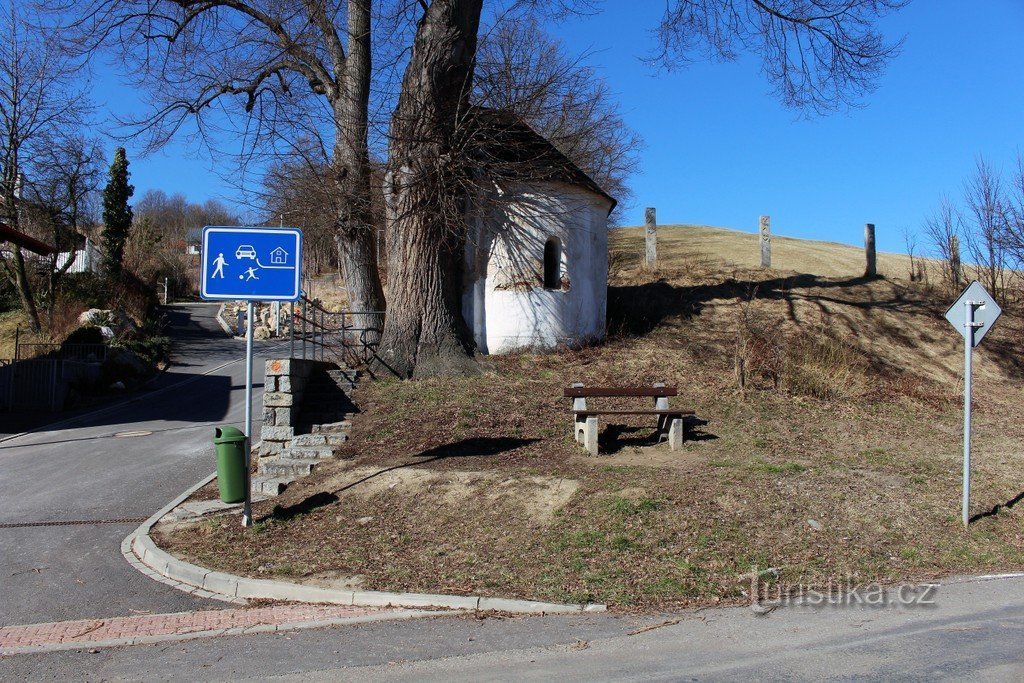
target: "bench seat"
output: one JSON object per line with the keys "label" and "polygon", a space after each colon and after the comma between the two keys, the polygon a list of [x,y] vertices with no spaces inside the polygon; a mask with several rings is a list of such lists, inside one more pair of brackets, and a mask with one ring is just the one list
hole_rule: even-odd
{"label": "bench seat", "polygon": [[[654,416],[658,418],[657,430],[659,435],[667,436],[670,446],[674,450],[682,448],[685,427],[683,417],[695,415],[694,410],[676,409],[669,408],[668,401],[670,397],[678,396],[678,388],[657,384],[647,387],[587,387],[579,383],[563,390],[563,396],[573,399],[574,426],[574,437],[589,453],[596,456],[598,452],[598,416],[633,415]],[[587,406],[587,398],[643,398],[654,399],[654,408],[629,410],[621,409],[592,409]]]}

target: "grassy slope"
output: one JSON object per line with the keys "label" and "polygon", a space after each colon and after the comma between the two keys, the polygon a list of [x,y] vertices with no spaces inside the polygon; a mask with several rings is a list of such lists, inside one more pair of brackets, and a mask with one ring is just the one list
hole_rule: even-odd
{"label": "grassy slope", "polygon": [[[964,532],[959,524],[960,417],[958,396],[960,345],[942,315],[947,297],[893,280],[859,279],[859,250],[839,245],[776,241],[777,262],[793,271],[751,269],[754,237],[728,231],[681,227],[662,229],[660,271],[639,270],[640,231],[616,231],[608,318],[614,335],[603,345],[545,355],[521,354],[490,358],[494,370],[480,378],[368,383],[356,395],[365,413],[356,420],[353,441],[337,461],[256,510],[265,520],[247,533],[231,522],[212,521],[164,540],[175,551],[224,570],[324,584],[345,580],[375,589],[465,592],[653,607],[738,599],[737,576],[754,565],[782,567],[782,581],[824,582],[843,577],[889,581],[961,572],[1024,567],[1021,509],[1003,506]],[[1021,457],[1020,318],[1009,310],[977,355],[975,512],[990,511],[1021,493]],[[675,383],[682,391],[675,405],[693,406],[705,421],[679,454],[650,443],[649,421],[629,418],[602,432],[602,457],[586,458],[569,436],[570,412],[560,389],[575,380],[594,384]],[[745,394],[737,389],[736,360],[740,340],[749,375]],[[882,259],[883,272],[898,272],[899,262]]]}

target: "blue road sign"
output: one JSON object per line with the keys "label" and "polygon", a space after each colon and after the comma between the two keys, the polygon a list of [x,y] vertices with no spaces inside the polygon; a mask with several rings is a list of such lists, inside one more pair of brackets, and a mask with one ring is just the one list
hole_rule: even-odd
{"label": "blue road sign", "polygon": [[302,234],[300,229],[288,228],[225,227],[207,226],[203,230],[200,296],[208,300],[247,300],[290,301],[299,300],[301,293]]}

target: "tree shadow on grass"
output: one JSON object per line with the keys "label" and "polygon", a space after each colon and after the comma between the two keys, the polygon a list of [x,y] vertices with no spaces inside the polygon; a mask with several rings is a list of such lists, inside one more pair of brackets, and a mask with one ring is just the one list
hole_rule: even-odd
{"label": "tree shadow on grass", "polygon": [[1021,492],[1013,498],[1005,503],[998,504],[989,510],[976,514],[968,519],[970,524],[985,518],[997,516],[1001,511],[1011,509],[1024,499],[1024,492]]}
{"label": "tree shadow on grass", "polygon": [[411,461],[387,467],[348,484],[334,491],[316,493],[293,505],[287,506],[277,505],[265,519],[286,521],[338,502],[339,494],[384,474],[400,469],[419,466],[452,457],[490,457],[535,443],[538,439],[532,439],[501,437],[474,437],[431,448],[421,452]]}

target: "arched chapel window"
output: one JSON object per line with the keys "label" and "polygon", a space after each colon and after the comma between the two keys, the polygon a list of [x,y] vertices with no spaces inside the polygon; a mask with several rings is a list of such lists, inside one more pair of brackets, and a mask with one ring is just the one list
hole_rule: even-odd
{"label": "arched chapel window", "polygon": [[561,270],[562,252],[561,243],[559,239],[555,237],[550,237],[545,244],[544,255],[544,287],[548,289],[561,289]]}

